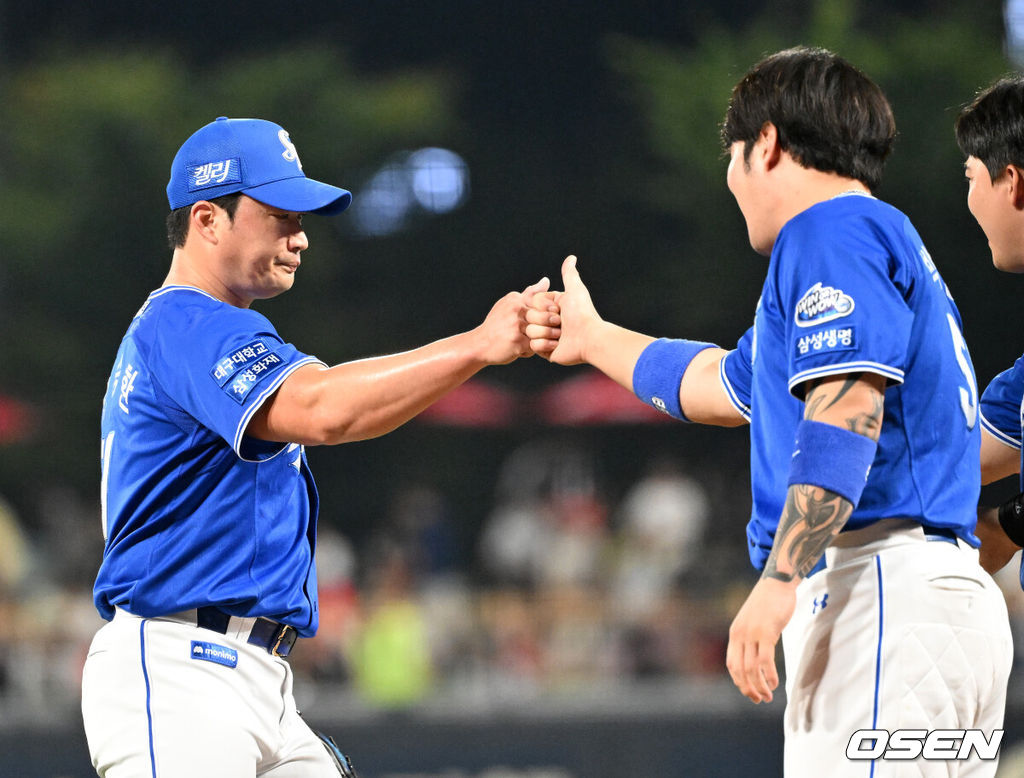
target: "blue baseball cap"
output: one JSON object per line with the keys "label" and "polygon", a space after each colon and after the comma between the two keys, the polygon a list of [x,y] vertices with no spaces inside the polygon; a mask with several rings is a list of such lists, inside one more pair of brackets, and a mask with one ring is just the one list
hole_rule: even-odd
{"label": "blue baseball cap", "polygon": [[285,211],[334,215],[343,211],[351,202],[351,192],[309,178],[304,174],[297,152],[286,131],[278,125],[262,119],[220,117],[194,133],[179,149],[172,163],[167,193],[171,210],[238,192],[245,194],[265,204]]}

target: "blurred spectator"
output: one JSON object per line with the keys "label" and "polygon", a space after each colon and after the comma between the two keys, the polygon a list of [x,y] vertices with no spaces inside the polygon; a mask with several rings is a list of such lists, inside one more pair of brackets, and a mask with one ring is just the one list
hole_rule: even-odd
{"label": "blurred spectator", "polygon": [[532,588],[595,583],[601,578],[601,563],[608,542],[607,509],[600,492],[596,465],[591,451],[560,441],[533,441],[514,451],[504,463],[498,480],[496,504],[484,527],[480,543],[480,553],[486,575],[495,582]]}
{"label": "blurred spectator", "polygon": [[388,524],[394,539],[404,549],[418,583],[457,571],[461,562],[449,504],[444,495],[435,487],[424,485],[415,485],[404,489],[397,495]]}
{"label": "blurred spectator", "polygon": [[81,589],[91,601],[91,589],[103,551],[103,539],[99,504],[87,501],[75,490],[65,485],[52,484],[41,490],[38,507],[38,519],[40,524],[39,545],[46,549],[47,573],[55,583],[74,589]]}
{"label": "blurred spectator", "polygon": [[21,527],[21,523],[12,506],[0,497],[0,601],[13,598],[26,581],[33,566],[32,555],[28,539]]}
{"label": "blurred spectator", "polygon": [[504,502],[495,506],[485,523],[480,540],[480,554],[485,576],[489,580],[500,585],[509,585],[524,589],[531,588],[540,576],[542,562],[550,545],[551,529],[555,522],[551,514],[552,507],[538,497]]}
{"label": "blurred spectator", "polygon": [[[0,618],[4,624],[16,624],[17,602],[32,565],[29,544],[14,509],[0,497]],[[11,631],[7,629],[0,633],[0,695],[7,693],[11,679],[9,669],[13,648]]]}
{"label": "blurred spectator", "polygon": [[530,596],[514,588],[480,593],[480,629],[487,638],[486,654],[485,685],[491,692],[506,697],[534,694],[543,686],[545,671],[545,655],[541,632],[540,615]]}
{"label": "blurred spectator", "polygon": [[352,647],[352,663],[356,688],[368,702],[383,708],[398,709],[418,703],[430,692],[434,678],[432,659],[430,655],[426,621],[412,589],[412,572],[409,560],[397,549],[380,558],[368,578],[368,590],[366,594],[366,616],[359,634],[354,639]]}
{"label": "blurred spectator", "polygon": [[346,537],[323,520],[319,523],[316,550],[319,598],[319,629],[316,637],[303,642],[302,650],[295,653],[290,660],[297,674],[302,673],[314,681],[341,683],[349,680],[351,671],[348,665],[346,647],[358,627],[360,602],[355,582],[356,564],[355,551]]}
{"label": "blurred spectator", "polygon": [[703,537],[708,518],[709,500],[702,485],[686,474],[676,459],[660,458],[652,463],[645,474],[628,490],[618,510],[617,525],[618,552],[615,560],[612,578],[612,593],[622,613],[640,616],[648,613],[672,593],[682,575],[699,559],[703,549]]}

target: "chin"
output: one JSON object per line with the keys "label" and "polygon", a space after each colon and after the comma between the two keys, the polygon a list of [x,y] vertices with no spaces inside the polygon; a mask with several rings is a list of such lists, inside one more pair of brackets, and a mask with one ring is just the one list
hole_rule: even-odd
{"label": "chin", "polygon": [[1024,256],[1020,255],[1006,255],[993,253],[993,264],[997,270],[1009,273],[1024,273]]}
{"label": "chin", "polygon": [[289,290],[293,284],[293,280],[289,280],[288,282],[283,282],[272,287],[269,286],[259,290],[259,294],[255,295],[254,299],[271,299]]}

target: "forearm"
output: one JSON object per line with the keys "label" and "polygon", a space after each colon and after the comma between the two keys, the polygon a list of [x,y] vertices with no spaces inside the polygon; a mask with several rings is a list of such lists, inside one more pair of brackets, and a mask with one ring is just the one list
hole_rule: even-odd
{"label": "forearm", "polygon": [[999,509],[988,507],[979,507],[977,524],[975,534],[981,542],[981,546],[979,554],[979,562],[986,571],[993,574],[1006,565],[1013,556],[1021,547],[1009,537],[999,521]]}
{"label": "forearm", "polygon": [[1020,468],[1020,450],[1005,443],[993,436],[988,430],[983,427],[981,438],[981,476],[983,486],[1010,476],[1019,474]]}
{"label": "forearm", "polygon": [[847,374],[824,378],[806,386],[804,420],[799,427],[793,456],[785,506],[776,532],[772,550],[764,570],[764,576],[788,582],[803,578],[813,569],[828,546],[847,522],[859,500],[880,436],[884,407],[884,379],[874,374]]}
{"label": "forearm", "polygon": [[592,325],[586,339],[586,349],[583,355],[586,362],[600,370],[628,390],[633,391],[633,371],[641,353],[655,338],[600,319]]}
{"label": "forearm", "polygon": [[804,578],[813,569],[830,543],[838,534],[849,518],[853,510],[853,504],[836,493],[820,487],[803,484],[794,484],[789,487],[784,510],[777,529],[772,550],[764,568],[763,577],[789,582]]}
{"label": "forearm", "polygon": [[314,445],[335,444],[373,438],[387,433],[408,421],[487,365],[473,334],[469,332],[449,337],[406,352],[343,363],[330,368],[316,367],[302,368],[285,382],[250,424],[248,434],[258,438]]}
{"label": "forearm", "polygon": [[[727,351],[717,347],[708,347],[696,353],[686,368],[679,385],[670,389],[678,394],[681,409],[686,419],[693,422],[723,426],[737,426],[745,423],[745,419],[729,401],[719,379],[719,364]],[[655,339],[602,321],[599,328],[595,328],[587,354],[587,361],[607,374],[627,389],[636,392],[634,381],[637,363],[641,355]]]}

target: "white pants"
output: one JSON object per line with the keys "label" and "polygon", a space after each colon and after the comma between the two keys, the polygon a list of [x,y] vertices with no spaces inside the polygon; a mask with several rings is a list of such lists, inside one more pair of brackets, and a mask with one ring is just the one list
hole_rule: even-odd
{"label": "white pants", "polygon": [[929,776],[989,777],[995,774],[997,761],[972,760],[847,760],[847,745],[856,730],[939,729],[980,729],[990,741],[993,730],[1002,728],[1008,679],[1013,653],[1007,611],[1002,592],[978,563],[978,553],[961,541],[927,540],[919,524],[888,519],[861,530],[843,533],[826,553],[827,569],[802,582],[798,589],[796,613],[782,635],[786,669],[785,766],[786,778]]}
{"label": "white pants", "polygon": [[[95,634],[84,668],[82,708],[86,734],[94,767],[101,778],[181,778],[199,776],[298,778],[339,775],[333,756],[297,712],[292,692],[292,672],[287,662],[231,633],[224,635],[171,619],[142,619],[118,609],[114,619]],[[232,624],[248,620],[232,619]]]}

